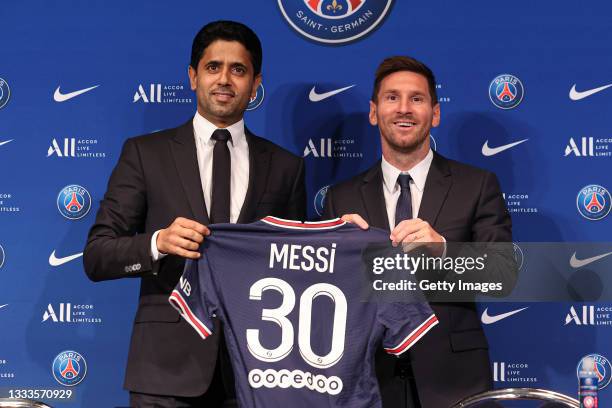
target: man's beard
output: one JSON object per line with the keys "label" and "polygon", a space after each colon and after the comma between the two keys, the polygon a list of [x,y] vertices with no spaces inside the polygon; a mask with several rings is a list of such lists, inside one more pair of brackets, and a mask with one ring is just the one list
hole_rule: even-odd
{"label": "man's beard", "polygon": [[397,143],[391,138],[386,138],[389,146],[395,151],[404,154],[410,154],[421,149],[429,136],[429,132],[424,136],[419,136],[419,138],[415,140],[411,141],[407,144],[402,145]]}

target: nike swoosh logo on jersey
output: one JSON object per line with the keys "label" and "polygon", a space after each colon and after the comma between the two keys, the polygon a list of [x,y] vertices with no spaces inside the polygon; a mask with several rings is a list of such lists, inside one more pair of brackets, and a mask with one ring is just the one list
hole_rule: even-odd
{"label": "nike swoosh logo on jersey", "polygon": [[57,87],[54,94],[54,100],[57,102],[64,102],[85,93],[94,89],[98,87],[100,85],[96,85],[91,87],[64,94],[60,91],[60,86]]}
{"label": "nike swoosh logo on jersey", "polygon": [[492,148],[488,146],[488,140],[486,140],[482,147],[482,154],[485,156],[492,156],[500,153],[511,148],[520,144],[528,140],[529,139],[524,139],[519,141],[504,145],[497,147]]}
{"label": "nike swoosh logo on jersey", "polygon": [[481,319],[482,323],[487,325],[495,323],[504,319],[520,312],[528,308],[529,307],[526,307],[519,309],[493,316],[488,315],[488,308],[485,309],[482,315]]}
{"label": "nike swoosh logo on jersey", "polygon": [[13,141],[15,139],[11,139],[9,140],[8,140],[0,142],[0,146],[7,144]]}
{"label": "nike swoosh logo on jersey", "polygon": [[323,93],[317,93],[315,89],[317,87],[315,86],[314,85],[309,94],[309,100],[312,102],[319,102],[323,100],[328,98],[345,91],[355,86],[356,85],[353,85],[342,88]]}
{"label": "nike swoosh logo on jersey", "polygon": [[587,258],[581,260],[576,258],[576,252],[574,252],[570,260],[570,265],[574,268],[580,268],[599,260],[608,256],[612,254],[612,252],[610,252],[599,255],[593,257]]}
{"label": "nike swoosh logo on jersey", "polygon": [[612,87],[612,84],[610,84],[584,91],[577,91],[576,88],[576,84],[574,84],[570,90],[569,95],[570,99],[576,101],[586,98],[592,95],[602,91],[608,88]]}
{"label": "nike swoosh logo on jersey", "polygon": [[82,256],[83,254],[84,253],[80,253],[72,255],[66,257],[58,258],[56,256],[55,251],[53,251],[49,258],[49,264],[52,266],[60,266],[71,261],[76,259]]}

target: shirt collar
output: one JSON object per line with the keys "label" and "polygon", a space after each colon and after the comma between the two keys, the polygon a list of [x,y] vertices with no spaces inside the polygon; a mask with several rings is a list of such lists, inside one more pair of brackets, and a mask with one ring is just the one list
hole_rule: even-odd
{"label": "shirt collar", "polygon": [[[209,143],[211,138],[212,133],[219,128],[205,118],[197,111],[193,120],[193,125],[195,137],[205,143]],[[230,133],[232,137],[231,141],[234,146],[245,141],[246,141],[244,123],[244,119],[242,119],[226,128]]]}
{"label": "shirt collar", "polygon": [[382,158],[381,166],[383,174],[383,178],[384,186],[388,193],[392,193],[395,191],[397,184],[397,179],[400,174],[409,174],[411,177],[417,189],[421,192],[423,191],[429,169],[433,160],[433,153],[431,148],[425,158],[408,171],[402,171],[398,169],[385,160],[384,155]]}

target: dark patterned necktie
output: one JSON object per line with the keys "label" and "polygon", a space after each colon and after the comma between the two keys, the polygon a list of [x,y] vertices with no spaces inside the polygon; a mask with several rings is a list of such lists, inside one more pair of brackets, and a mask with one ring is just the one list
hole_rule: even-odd
{"label": "dark patterned necktie", "polygon": [[400,186],[401,192],[397,203],[395,215],[395,225],[399,224],[402,221],[408,219],[412,219],[412,208],[411,197],[410,184],[411,176],[408,174],[400,174],[398,177],[397,182]]}
{"label": "dark patterned necktie", "polygon": [[216,141],[213,149],[212,178],[212,194],[210,216],[211,223],[230,223],[230,197],[231,175],[231,159],[229,149],[227,142],[232,139],[230,132],[226,129],[218,129],[213,132],[211,138]]}

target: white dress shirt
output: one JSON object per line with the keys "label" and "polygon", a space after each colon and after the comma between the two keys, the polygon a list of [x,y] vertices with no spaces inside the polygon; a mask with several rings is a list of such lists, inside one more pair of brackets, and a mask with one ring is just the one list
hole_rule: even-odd
{"label": "white dress shirt", "polygon": [[393,166],[382,157],[381,167],[383,174],[383,189],[388,219],[390,230],[393,230],[395,226],[395,215],[397,203],[400,195],[401,190],[397,181],[399,174],[407,174],[411,175],[410,186],[413,218],[418,218],[418,214],[423,195],[424,188],[427,177],[433,158],[433,153],[430,149],[425,158],[411,169],[407,171],[402,171]]}
{"label": "white dress shirt", "polygon": [[[244,120],[242,119],[226,128],[231,133],[231,142],[227,142],[230,153],[231,163],[230,198],[230,223],[236,223],[245,200],[248,187],[249,175],[249,150],[245,135]],[[216,142],[210,138],[217,127],[198,113],[193,118],[193,125],[198,165],[207,213],[210,217],[212,195],[213,148]],[[151,254],[154,262],[166,255],[158,252],[156,243],[159,230],[153,234],[151,242]]]}
{"label": "white dress shirt", "polygon": [[[399,174],[407,174],[411,175],[410,186],[413,218],[418,218],[418,214],[423,195],[425,184],[430,167],[433,160],[433,153],[430,149],[425,158],[411,169],[407,171],[402,171],[396,168],[384,159],[383,155],[381,165],[383,176],[383,189],[389,225],[392,232],[395,226],[395,215],[397,203],[401,192],[401,189],[397,181]],[[444,244],[442,258],[446,258],[447,247],[445,237],[441,236]]]}

